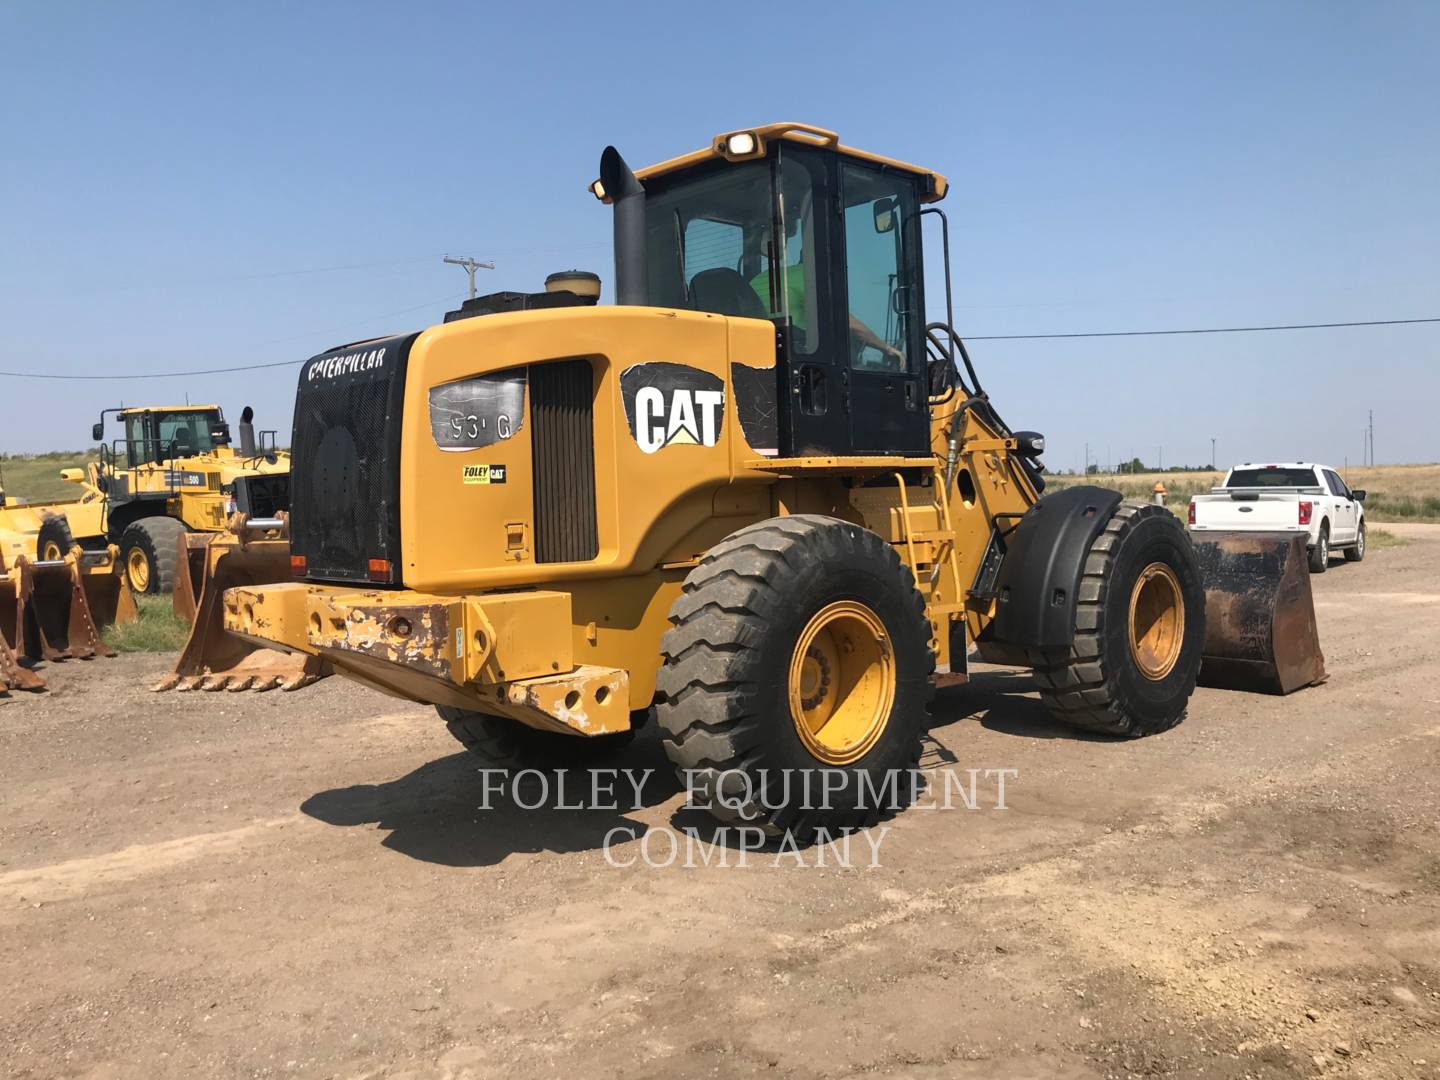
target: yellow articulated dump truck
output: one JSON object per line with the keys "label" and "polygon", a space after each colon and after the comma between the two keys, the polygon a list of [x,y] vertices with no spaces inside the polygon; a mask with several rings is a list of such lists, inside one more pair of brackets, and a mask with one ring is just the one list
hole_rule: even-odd
{"label": "yellow articulated dump truck", "polygon": [[[425,331],[351,344],[308,360],[300,371],[293,440],[291,562],[295,582],[225,592],[224,627],[253,643],[323,659],[348,678],[399,697],[434,704],[454,736],[487,761],[508,766],[582,760],[616,748],[643,723],[658,723],[669,758],[716,815],[803,837],[869,824],[883,808],[873,794],[917,761],[934,687],[966,682],[969,653],[1030,668],[1052,713],[1077,728],[1134,737],[1165,731],[1183,719],[1202,661],[1207,598],[1190,537],[1170,512],[1088,485],[1042,497],[1042,437],[1001,420],[952,326],[943,175],[840,143],[835,133],[803,124],[776,124],[717,135],[704,149],[637,172],[608,147],[591,192],[613,208],[617,304],[597,306],[590,295],[508,294]],[[939,304],[927,295],[922,245],[939,240],[929,280],[945,285]]]}
{"label": "yellow articulated dump truck", "polygon": [[[81,487],[82,494],[75,500],[25,505],[10,511],[11,528],[33,538],[33,555],[44,562],[60,558],[76,544],[90,550],[116,544],[128,586],[137,594],[169,592],[174,585],[181,537],[188,533],[213,534],[223,530],[233,511],[266,518],[288,509],[289,455],[275,449],[273,432],[263,432],[257,445],[250,408],[244,410],[240,425],[240,448],[233,447],[222,409],[211,404],[166,407],[148,406],[105,410],[91,432],[101,447],[100,459],[84,468],[64,469],[61,476]],[[105,417],[113,413],[121,426],[121,436],[105,443]]]}

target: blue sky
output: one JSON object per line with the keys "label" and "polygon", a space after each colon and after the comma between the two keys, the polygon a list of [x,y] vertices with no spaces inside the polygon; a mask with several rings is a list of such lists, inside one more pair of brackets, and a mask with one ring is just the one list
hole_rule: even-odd
{"label": "blue sky", "polygon": [[[5,5],[0,14],[0,369],[82,374],[182,369],[301,359],[341,341],[429,325],[464,294],[464,273],[439,261],[445,251],[496,261],[485,288],[537,289],[546,272],[578,266],[612,278],[608,213],[585,192],[605,143],[614,142],[636,166],[704,145],[715,132],[777,118],[837,128],[845,142],[924,164],[948,174],[960,330],[973,335],[1440,317],[1440,6],[1424,3],[993,4],[989,6],[773,3],[712,5],[256,4]],[[1047,432],[1052,468],[1079,468],[1084,453],[1180,462],[1241,459],[1293,457],[1359,461],[1366,409],[1375,409],[1379,461],[1439,460],[1440,324],[1222,336],[976,343],[973,352],[991,394],[1011,424]],[[249,402],[265,427],[289,428],[294,368],[237,375],[80,384],[0,377],[0,451],[84,446],[93,413],[121,402],[218,400],[233,417]]]}

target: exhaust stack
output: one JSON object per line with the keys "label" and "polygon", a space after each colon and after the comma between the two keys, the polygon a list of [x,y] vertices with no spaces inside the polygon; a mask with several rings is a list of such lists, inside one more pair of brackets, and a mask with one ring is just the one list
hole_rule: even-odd
{"label": "exhaust stack", "polygon": [[257,456],[257,451],[253,421],[253,410],[249,405],[243,409],[238,427],[241,446],[241,455],[248,458]]}
{"label": "exhaust stack", "polygon": [[622,305],[647,305],[648,291],[645,248],[645,192],[643,186],[615,147],[608,145],[602,154],[599,173],[604,193],[614,204],[614,255],[616,274],[616,303]]}

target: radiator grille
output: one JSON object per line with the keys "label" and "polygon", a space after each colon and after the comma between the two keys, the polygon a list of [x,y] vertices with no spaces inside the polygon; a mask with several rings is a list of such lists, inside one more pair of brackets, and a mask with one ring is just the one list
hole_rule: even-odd
{"label": "radiator grille", "polygon": [[536,561],[542,563],[589,561],[598,555],[595,487],[592,368],[582,359],[532,365],[530,371],[531,440],[534,471],[534,526]]}

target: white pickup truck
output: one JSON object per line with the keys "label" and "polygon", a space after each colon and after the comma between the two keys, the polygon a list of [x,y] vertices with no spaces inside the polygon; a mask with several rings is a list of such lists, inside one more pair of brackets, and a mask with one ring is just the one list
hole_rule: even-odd
{"label": "white pickup truck", "polygon": [[1193,496],[1188,507],[1188,529],[1198,534],[1213,531],[1297,532],[1306,533],[1310,569],[1314,574],[1326,571],[1332,550],[1343,550],[1349,561],[1361,561],[1365,552],[1364,490],[1351,491],[1335,470],[1322,465],[1295,462],[1275,464],[1246,464],[1233,467],[1211,494]]}

